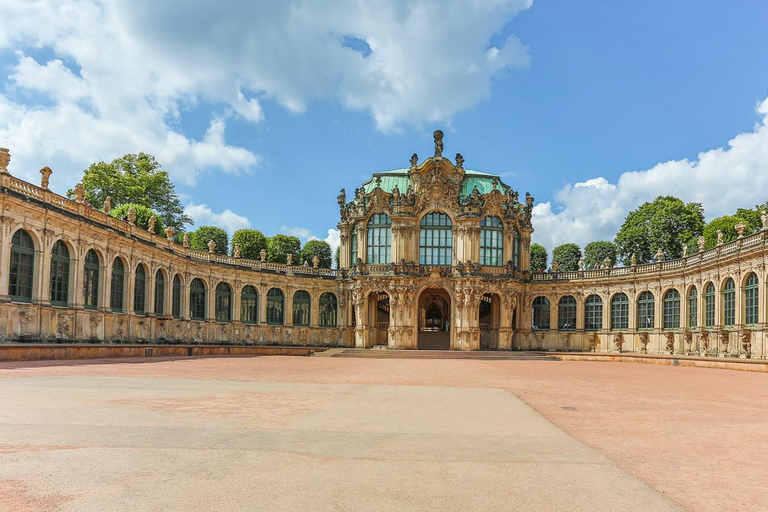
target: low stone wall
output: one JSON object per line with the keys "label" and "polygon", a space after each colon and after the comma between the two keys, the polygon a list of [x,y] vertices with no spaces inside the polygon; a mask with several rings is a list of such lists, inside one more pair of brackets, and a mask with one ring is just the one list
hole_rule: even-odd
{"label": "low stone wall", "polygon": [[267,356],[272,355],[305,356],[310,355],[314,352],[320,352],[326,349],[313,347],[216,346],[182,345],[156,345],[70,344],[14,344],[12,345],[0,345],[0,361],[76,360],[81,359],[165,357],[212,356]]}

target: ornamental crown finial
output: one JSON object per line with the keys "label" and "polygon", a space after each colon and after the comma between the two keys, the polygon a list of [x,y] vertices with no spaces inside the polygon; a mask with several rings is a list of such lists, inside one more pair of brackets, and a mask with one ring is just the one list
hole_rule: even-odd
{"label": "ornamental crown finial", "polygon": [[435,130],[433,134],[434,138],[435,146],[435,157],[442,157],[443,145],[442,138],[443,140],[443,132],[440,130]]}

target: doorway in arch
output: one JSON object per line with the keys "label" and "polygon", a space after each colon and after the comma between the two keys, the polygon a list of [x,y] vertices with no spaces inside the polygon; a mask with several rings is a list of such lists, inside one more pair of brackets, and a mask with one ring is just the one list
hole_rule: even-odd
{"label": "doorway in arch", "polygon": [[418,350],[450,350],[450,335],[452,326],[451,309],[451,300],[449,294],[443,288],[430,288],[424,290],[419,297],[418,308],[419,327],[418,334]]}

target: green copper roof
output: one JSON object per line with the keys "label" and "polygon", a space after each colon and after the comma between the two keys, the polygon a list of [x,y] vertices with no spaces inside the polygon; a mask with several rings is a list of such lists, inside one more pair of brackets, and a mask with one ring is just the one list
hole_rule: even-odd
{"label": "green copper roof", "polygon": [[[498,176],[473,170],[465,170],[465,177],[460,192],[460,200],[471,194],[476,185],[481,195],[491,192],[493,188],[492,183],[495,178],[498,182],[500,192],[505,193],[510,187],[502,182]],[[393,170],[375,173],[374,176],[363,184],[364,189],[366,194],[371,192],[376,186],[376,177],[381,177],[381,188],[386,192],[391,193],[396,184],[401,193],[405,193],[411,182],[408,176],[409,169],[397,169]]]}

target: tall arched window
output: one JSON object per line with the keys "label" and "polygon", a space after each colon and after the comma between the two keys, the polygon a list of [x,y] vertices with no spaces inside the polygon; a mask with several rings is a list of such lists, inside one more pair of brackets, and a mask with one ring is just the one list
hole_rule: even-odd
{"label": "tall arched window", "polygon": [[419,263],[423,265],[452,265],[452,222],[448,215],[441,213],[429,213],[422,218],[420,225]]}
{"label": "tall arched window", "polygon": [[710,282],[707,285],[705,289],[704,299],[705,303],[705,327],[713,327],[715,322],[715,289],[714,284]]}
{"label": "tall arched window", "polygon": [[497,217],[486,216],[482,219],[481,224],[480,255],[480,265],[499,266],[504,265],[503,258],[503,226],[501,220]]}
{"label": "tall arched window", "polygon": [[138,315],[143,315],[146,311],[146,276],[144,266],[140,264],[136,269],[134,295],[134,313]]}
{"label": "tall arched window", "polygon": [[154,313],[156,317],[161,317],[165,316],[164,305],[165,284],[164,280],[164,276],[162,270],[157,270],[155,278],[155,286],[154,309]]}
{"label": "tall arched window", "polygon": [[232,293],[229,285],[221,281],[217,286],[215,290],[215,318],[217,322],[230,322],[232,317],[231,312]]}
{"label": "tall arched window", "polygon": [[176,274],[173,279],[172,292],[172,314],[173,318],[178,319],[181,317],[181,282],[180,278],[178,274]]}
{"label": "tall arched window", "polygon": [[576,299],[572,296],[563,296],[558,303],[558,330],[574,330],[576,321]]}
{"label": "tall arched window", "polygon": [[367,237],[367,258],[366,263],[373,264],[388,264],[391,260],[391,221],[388,215],[384,213],[380,213],[372,216],[368,222]]}
{"label": "tall arched window", "polygon": [[653,329],[655,321],[654,298],[653,294],[649,291],[645,291],[639,295],[637,305],[637,329]]}
{"label": "tall arched window", "polygon": [[751,273],[746,280],[744,291],[745,309],[745,324],[750,325],[758,324],[758,279],[756,273]]}
{"label": "tall arched window", "polygon": [[325,292],[319,297],[319,327],[337,327],[337,298],[333,293]]}
{"label": "tall arched window", "polygon": [[550,330],[550,302],[547,297],[539,296],[534,299],[532,306],[532,328],[535,330]]}
{"label": "tall arched window", "polygon": [[357,263],[358,255],[358,242],[356,225],[353,224],[351,231],[350,240],[350,261],[349,266],[352,267]]}
{"label": "tall arched window", "polygon": [[9,278],[9,295],[12,300],[26,302],[31,302],[32,298],[32,293],[34,270],[34,258],[35,252],[32,237],[25,230],[17,230],[13,236],[11,242],[11,256]]}
{"label": "tall arched window", "polygon": [[273,288],[268,291],[267,296],[266,310],[267,312],[267,323],[271,325],[283,325],[284,298],[283,293],[280,289]]}
{"label": "tall arched window", "polygon": [[62,306],[66,306],[68,301],[69,270],[70,264],[69,252],[63,241],[59,240],[54,245],[52,249],[51,264],[50,291],[50,301],[52,305]]}
{"label": "tall arched window", "polygon": [[258,291],[252,286],[248,285],[243,288],[241,294],[241,321],[244,323],[249,323],[253,324],[258,323]]}
{"label": "tall arched window", "polygon": [[206,286],[202,280],[195,278],[190,282],[190,318],[193,320],[206,320]]}
{"label": "tall arched window", "polygon": [[677,290],[671,289],[665,293],[663,301],[664,310],[663,313],[663,329],[676,329],[680,327],[680,296]]}
{"label": "tall arched window", "polygon": [[611,330],[624,330],[628,329],[629,303],[627,295],[623,293],[616,293],[611,300]]}
{"label": "tall arched window", "polygon": [[304,326],[309,325],[310,319],[310,302],[311,302],[309,293],[303,290],[295,292],[293,299],[293,324],[296,326]]}
{"label": "tall arched window", "polygon": [[516,226],[513,233],[513,265],[516,269],[520,267],[520,234]]}
{"label": "tall arched window", "polygon": [[585,320],[584,329],[588,331],[596,331],[602,329],[602,299],[597,295],[590,295],[585,302],[585,312],[584,310]]}
{"label": "tall arched window", "polygon": [[698,315],[697,311],[698,305],[698,301],[697,290],[695,286],[691,286],[688,293],[688,327],[693,328],[697,327],[698,323]]}
{"label": "tall arched window", "polygon": [[110,306],[113,311],[118,312],[123,312],[124,288],[124,266],[120,258],[115,258],[112,269],[110,299]]}
{"label": "tall arched window", "polygon": [[735,284],[732,278],[728,278],[723,288],[723,326],[733,326],[735,323]]}
{"label": "tall arched window", "polygon": [[97,309],[98,305],[99,279],[99,258],[95,251],[91,249],[87,252],[84,263],[84,307],[87,309]]}

